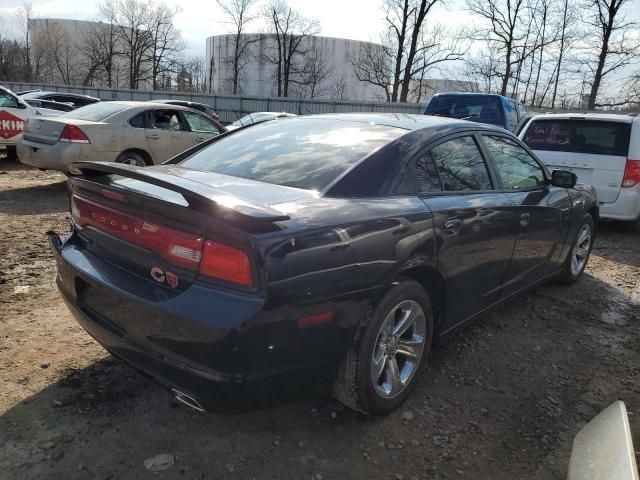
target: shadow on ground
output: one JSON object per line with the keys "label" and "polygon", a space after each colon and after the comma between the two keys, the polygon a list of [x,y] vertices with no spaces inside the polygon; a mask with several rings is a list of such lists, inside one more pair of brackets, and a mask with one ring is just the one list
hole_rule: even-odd
{"label": "shadow on ground", "polygon": [[[640,412],[640,359],[637,309],[625,294],[588,274],[578,284],[568,287],[549,284],[515,300],[435,348],[419,386],[401,410],[383,418],[368,418],[343,408],[325,396],[232,415],[201,414],[182,406],[111,357],[83,369],[66,371],[60,380],[0,416],[0,429],[6,442],[0,449],[0,466],[8,478],[152,478],[142,461],[159,453],[172,453],[177,464],[161,474],[163,478],[275,478],[384,478],[565,478],[572,438],[584,423],[617,398],[624,400],[631,412]],[[604,319],[613,301],[624,322],[611,323]],[[640,433],[640,417],[631,416],[632,428]]]}

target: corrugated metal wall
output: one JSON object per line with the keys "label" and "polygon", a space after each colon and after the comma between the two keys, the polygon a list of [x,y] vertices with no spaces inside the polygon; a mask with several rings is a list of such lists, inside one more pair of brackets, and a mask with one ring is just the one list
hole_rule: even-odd
{"label": "corrugated metal wall", "polygon": [[26,83],[7,83],[3,85],[15,92],[36,89],[51,91],[69,92],[89,95],[106,100],[127,100],[144,101],[169,98],[199,102],[210,105],[217,111],[224,122],[231,122],[248,113],[263,111],[282,111],[290,113],[299,114],[362,112],[388,112],[414,114],[422,113],[424,109],[424,104],[400,103],[385,103],[311,99],[305,98],[271,98],[232,96],[225,96],[195,93],[135,90],[36,84]]}

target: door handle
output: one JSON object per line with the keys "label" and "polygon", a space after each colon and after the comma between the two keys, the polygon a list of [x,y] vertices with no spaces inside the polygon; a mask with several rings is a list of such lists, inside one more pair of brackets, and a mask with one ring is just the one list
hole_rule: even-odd
{"label": "door handle", "polygon": [[525,213],[521,213],[520,218],[520,223],[522,227],[526,227],[529,223],[530,222],[531,214],[527,212],[523,212]]}
{"label": "door handle", "polygon": [[454,234],[458,233],[463,223],[462,220],[458,219],[449,219],[443,224],[443,228],[445,232],[449,233]]}
{"label": "door handle", "polygon": [[146,138],[156,140],[160,138],[158,134],[150,134],[146,136],[148,137]]}

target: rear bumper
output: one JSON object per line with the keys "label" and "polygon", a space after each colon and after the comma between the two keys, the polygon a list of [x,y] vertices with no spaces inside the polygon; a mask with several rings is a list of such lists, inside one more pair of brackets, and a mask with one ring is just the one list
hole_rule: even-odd
{"label": "rear bumper", "polygon": [[600,204],[600,217],[614,220],[629,221],[634,221],[640,217],[640,185],[636,185],[635,187],[629,188],[622,188],[616,201],[612,203],[604,203]]}
{"label": "rear bumper", "polygon": [[[186,393],[209,410],[256,403],[262,397],[273,400],[275,395],[289,397],[293,385],[293,391],[330,380],[341,354],[339,337],[341,333],[335,325],[318,326],[303,332],[293,330],[283,314],[276,310],[265,313],[263,300],[219,292],[193,285],[186,291],[172,297],[159,293],[164,287],[154,286],[157,290],[151,294],[162,300],[141,297],[139,291],[148,280],[137,279],[137,287],[130,275],[92,255],[77,243],[77,235],[73,234],[63,243],[55,233],[49,231],[49,242],[56,258],[58,274],[56,281],[62,297],[79,324],[109,352],[164,388]],[[88,298],[97,298],[92,289],[100,292],[100,296],[114,296],[117,305],[101,308],[102,313],[87,303]]]}
{"label": "rear bumper", "polygon": [[53,144],[48,144],[33,142],[22,138],[17,145],[17,152],[19,160],[21,163],[42,169],[59,170],[57,171],[68,172],[70,163],[80,161],[113,161],[117,155],[109,152],[98,152],[89,144],[75,144],[60,142]]}

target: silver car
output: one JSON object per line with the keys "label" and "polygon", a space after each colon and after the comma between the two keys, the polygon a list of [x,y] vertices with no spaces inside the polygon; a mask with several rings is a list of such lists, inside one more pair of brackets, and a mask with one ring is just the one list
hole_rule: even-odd
{"label": "silver car", "polygon": [[70,163],[77,161],[112,161],[142,166],[160,163],[210,138],[226,131],[220,123],[197,111],[179,106],[141,102],[117,102],[95,103],[56,117],[35,117],[26,122],[23,138],[18,142],[17,149],[18,158],[22,163],[43,169],[49,169],[68,172]]}

